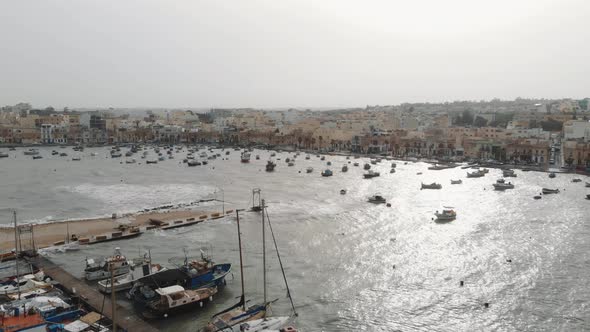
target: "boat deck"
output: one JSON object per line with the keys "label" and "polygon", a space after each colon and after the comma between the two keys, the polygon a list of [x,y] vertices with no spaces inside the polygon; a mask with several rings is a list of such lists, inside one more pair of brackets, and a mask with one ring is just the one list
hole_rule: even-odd
{"label": "boat deck", "polygon": [[[38,256],[28,259],[30,263],[43,270],[45,274],[49,276],[54,280],[58,282],[70,293],[75,293],[86,303],[96,311],[100,313],[102,307],[102,314],[112,320],[111,301],[110,296],[101,294],[97,289],[93,288],[84,282],[75,277],[45,257]],[[138,316],[134,312],[123,307],[117,304],[117,326],[126,331],[131,331],[154,332],[158,330]]]}

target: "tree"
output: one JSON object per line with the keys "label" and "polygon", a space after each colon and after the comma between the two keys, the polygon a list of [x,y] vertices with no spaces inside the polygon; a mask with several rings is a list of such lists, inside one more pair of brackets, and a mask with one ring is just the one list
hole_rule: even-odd
{"label": "tree", "polygon": [[472,113],[469,109],[465,109],[462,113],[461,120],[464,125],[469,125],[473,124],[474,120],[474,117]]}
{"label": "tree", "polygon": [[563,126],[563,123],[559,121],[550,118],[546,121],[542,121],[541,124],[542,127],[544,131],[561,131]]}
{"label": "tree", "polygon": [[477,127],[483,127],[487,125],[488,120],[480,116],[477,116],[474,121],[474,125]]}

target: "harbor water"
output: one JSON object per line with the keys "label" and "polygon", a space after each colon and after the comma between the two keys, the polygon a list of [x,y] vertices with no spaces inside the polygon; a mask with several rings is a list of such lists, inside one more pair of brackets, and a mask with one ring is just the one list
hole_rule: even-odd
{"label": "harbor water", "polygon": [[[51,148],[40,148],[43,159],[33,160],[19,149],[0,161],[0,224],[10,225],[12,209],[16,209],[21,222],[88,218],[214,198],[219,201],[202,203],[207,210],[247,208],[252,205],[252,189],[260,187],[265,198],[298,315],[292,324],[305,331],[590,331],[590,201],[584,198],[590,191],[582,183],[572,183],[573,174],[559,174],[552,180],[545,173],[516,171],[515,190],[494,191],[492,185],[503,173],[494,168],[483,178],[467,178],[465,169],[428,170],[428,164],[397,161],[396,173],[390,173],[391,160],[371,166],[382,175],[372,179],[363,179],[365,158],[347,160],[345,156],[327,156],[324,162],[314,155],[307,161],[303,152],[290,168],[284,160],[294,153],[278,153],[276,171],[269,173],[264,170],[270,151],[253,150],[251,163],[240,163],[239,151],[213,150],[222,156],[205,166],[189,167],[182,162],[187,150],[174,154],[175,158],[148,165],[136,153],[137,164],[124,164],[125,158],[111,158],[107,148],[88,148],[81,153],[66,149],[68,157],[51,156]],[[157,320],[154,324],[164,331],[195,331],[206,323],[211,315],[236,302],[240,294],[237,235],[235,213],[226,218],[168,231],[150,231],[138,238],[86,247],[78,252],[50,255],[52,259],[76,276],[82,276],[85,257],[110,255],[116,245],[129,257],[135,257],[150,249],[154,262],[166,265],[169,257],[182,256],[185,249],[195,257],[202,249],[219,263],[231,262],[234,268],[226,286],[204,307]],[[262,300],[262,250],[260,213],[243,211],[240,215],[245,263],[246,296],[252,304]],[[268,238],[268,299],[279,299],[272,307],[274,315],[290,315],[290,307],[276,255]],[[453,206],[458,218],[450,223],[435,223],[432,217],[445,206]],[[368,203],[367,198],[377,193],[386,198],[392,207]],[[560,189],[560,193],[533,199],[543,187]],[[420,190],[421,183],[442,183],[442,190]],[[321,177],[319,173],[328,167],[335,173],[332,177]],[[463,179],[463,184],[451,185],[450,179]],[[81,156],[81,161],[72,161],[72,156]],[[346,163],[349,172],[340,172]]]}

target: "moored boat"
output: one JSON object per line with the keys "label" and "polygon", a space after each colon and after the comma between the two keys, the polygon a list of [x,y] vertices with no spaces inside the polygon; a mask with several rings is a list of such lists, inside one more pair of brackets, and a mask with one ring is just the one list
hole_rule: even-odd
{"label": "moored boat", "polygon": [[146,310],[141,314],[147,318],[166,317],[172,312],[187,308],[194,305],[198,305],[203,306],[205,301],[212,301],[214,296],[217,292],[217,287],[210,287],[193,290],[188,290],[178,285],[155,289],[156,294],[155,299],[146,304]]}
{"label": "moored boat", "polygon": [[104,259],[98,259],[88,258],[86,259],[85,276],[86,280],[92,281],[93,280],[99,280],[111,277],[111,273],[116,276],[128,273],[130,270],[130,266],[125,256],[121,254],[120,248],[116,247],[113,255]]}
{"label": "moored boat", "polygon": [[421,190],[424,189],[441,189],[442,187],[442,185],[438,183],[434,182],[433,183],[427,184],[421,183]]}
{"label": "moored boat", "polygon": [[455,220],[457,215],[455,211],[454,211],[452,207],[444,207],[441,213],[437,212],[439,211],[435,211],[436,221],[450,221]]}
{"label": "moored boat", "polygon": [[553,172],[550,172],[549,174],[549,178],[555,178],[556,176],[557,175]]}
{"label": "moored boat", "polygon": [[265,168],[267,172],[271,172],[275,170],[276,165],[273,161],[269,160],[266,165]]}
{"label": "moored boat", "polygon": [[366,179],[374,178],[375,177],[379,177],[381,173],[370,170],[367,173],[363,174],[363,177]]}
{"label": "moored boat", "polygon": [[368,198],[368,202],[376,204],[381,204],[386,203],[386,199],[380,194],[376,194]]}
{"label": "moored boat", "polygon": [[542,193],[545,194],[556,194],[560,192],[559,189],[542,188]]}
{"label": "moored boat", "polygon": [[333,172],[329,169],[324,170],[321,174],[324,177],[328,177],[333,175]]}
{"label": "moored boat", "polygon": [[451,179],[451,184],[462,184],[462,180],[461,179],[455,180]]}
{"label": "moored boat", "polygon": [[348,167],[349,166],[345,165],[343,166],[341,171],[343,172],[347,172],[348,171]]}
{"label": "moored boat", "polygon": [[313,167],[307,167],[306,169],[306,173],[312,173],[313,171]]}
{"label": "moored boat", "polygon": [[243,151],[241,155],[241,161],[242,163],[246,163],[250,162],[251,155],[250,152],[246,151]]}

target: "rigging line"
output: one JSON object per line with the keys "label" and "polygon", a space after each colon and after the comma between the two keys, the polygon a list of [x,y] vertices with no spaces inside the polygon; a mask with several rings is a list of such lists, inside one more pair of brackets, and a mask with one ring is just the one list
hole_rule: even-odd
{"label": "rigging line", "polygon": [[295,308],[294,304],[288,284],[281,258],[274,233],[270,220],[267,209],[265,207],[266,217],[273,240],[278,259],[282,273],[287,290],[287,292],[294,314],[296,318],[298,315]]}

